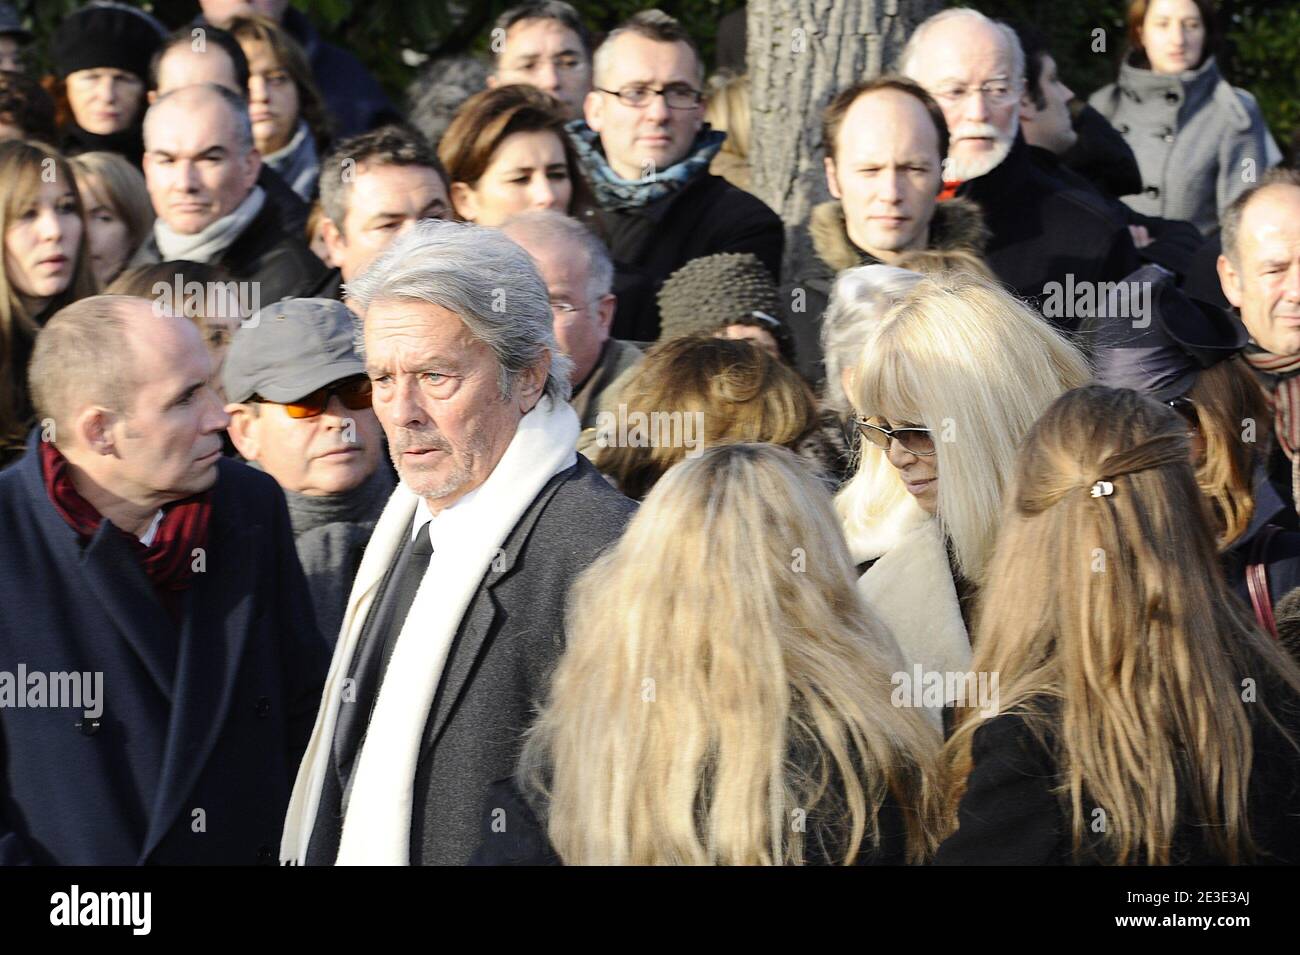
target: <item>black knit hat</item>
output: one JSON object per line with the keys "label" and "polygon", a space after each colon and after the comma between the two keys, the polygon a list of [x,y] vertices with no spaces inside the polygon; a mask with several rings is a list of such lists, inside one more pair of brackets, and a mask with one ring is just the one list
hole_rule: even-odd
{"label": "black knit hat", "polygon": [[61,80],[77,71],[101,68],[114,68],[133,73],[148,83],[150,60],[165,38],[166,30],[158,21],[144,11],[118,3],[103,3],[88,6],[76,11],[60,24],[51,42],[51,51],[56,73]]}
{"label": "black knit hat", "polygon": [[0,36],[12,36],[21,44],[30,43],[33,38],[32,33],[23,27],[20,16],[12,4],[5,2],[0,2]]}
{"label": "black knit hat", "polygon": [[749,253],[719,253],[691,260],[671,274],[660,289],[658,299],[661,322],[659,339],[664,340],[686,334],[715,332],[729,325],[751,325],[768,331],[776,341],[783,360],[792,365],[795,359],[793,338],[782,316],[780,295],[774,279],[756,255]]}

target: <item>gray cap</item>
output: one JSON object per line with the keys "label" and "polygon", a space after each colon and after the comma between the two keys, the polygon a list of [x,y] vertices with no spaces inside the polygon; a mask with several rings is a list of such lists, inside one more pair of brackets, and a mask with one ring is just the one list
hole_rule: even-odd
{"label": "gray cap", "polygon": [[0,2],[0,36],[15,36],[22,44],[30,43],[33,38],[32,33],[24,28],[19,15],[14,6],[8,3]]}
{"label": "gray cap", "polygon": [[301,298],[282,301],[261,309],[253,322],[235,331],[224,362],[222,377],[228,402],[243,403],[255,394],[274,402],[292,402],[324,386],[347,377],[364,373],[364,364],[356,349],[355,340],[357,321],[352,312],[339,301],[320,298]]}

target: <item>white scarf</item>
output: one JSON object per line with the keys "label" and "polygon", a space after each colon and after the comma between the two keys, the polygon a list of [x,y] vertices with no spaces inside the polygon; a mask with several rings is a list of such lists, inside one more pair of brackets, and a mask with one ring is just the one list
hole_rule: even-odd
{"label": "white scarf", "polygon": [[[544,398],[522,419],[501,460],[455,521],[456,526],[473,526],[474,533],[459,536],[451,548],[434,541],[434,555],[412,603],[386,671],[354,771],[336,864],[408,865],[415,772],[427,719],[449,650],[463,616],[497,553],[525,511],[551,477],[575,464],[579,423],[569,404]],[[419,497],[400,483],[381,515],[354,581],[316,722],[290,800],[281,847],[282,863],[304,864],[331,752],[347,673],[371,605],[390,562],[409,536]]]}
{"label": "white scarf", "polygon": [[264,191],[259,186],[255,186],[236,209],[226,216],[216,220],[197,233],[185,235],[174,232],[160,217],[154,223],[154,237],[163,261],[185,260],[203,263],[212,262],[240,236],[262,209],[265,199]]}

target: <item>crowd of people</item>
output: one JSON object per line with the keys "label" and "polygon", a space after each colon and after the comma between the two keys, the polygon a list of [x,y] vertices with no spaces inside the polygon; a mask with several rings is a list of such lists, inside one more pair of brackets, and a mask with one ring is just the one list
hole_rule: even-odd
{"label": "crowd of people", "polygon": [[1118,80],[1084,99],[1068,88],[1041,33],[956,6],[914,26],[892,72],[835,89],[819,118],[827,195],[805,222],[785,222],[750,190],[751,121],[744,69],[710,75],[693,37],[667,13],[645,9],[599,39],[563,0],[511,7],[493,25],[492,64],[433,129],[404,117],[352,53],[330,44],[285,0],[201,0],[201,18],[174,31],[125,3],[90,2],[62,21],[48,45],[53,76],[27,73],[32,34],[0,3],[0,864],[1300,864],[1300,186],[1249,92],[1229,85],[1216,64],[1217,18],[1209,0],[1132,0]]}

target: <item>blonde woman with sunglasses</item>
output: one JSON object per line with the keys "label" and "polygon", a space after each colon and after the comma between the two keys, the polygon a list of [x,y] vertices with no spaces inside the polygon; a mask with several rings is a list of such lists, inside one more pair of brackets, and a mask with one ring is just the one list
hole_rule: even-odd
{"label": "blonde woman with sunglasses", "polygon": [[[865,342],[848,390],[860,436],[860,464],[856,474],[837,495],[836,503],[854,560],[864,572],[858,588],[873,610],[883,618],[903,650],[908,673],[943,674],[967,671],[971,655],[969,629],[972,607],[991,555],[1002,495],[1020,442],[1040,413],[1060,394],[1087,381],[1089,372],[1079,351],[1020,301],[987,280],[968,272],[928,276],[912,287]],[[930,701],[926,708],[937,724],[941,713]]]}

